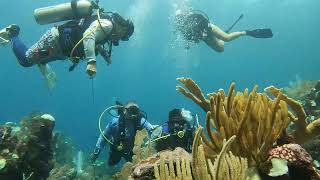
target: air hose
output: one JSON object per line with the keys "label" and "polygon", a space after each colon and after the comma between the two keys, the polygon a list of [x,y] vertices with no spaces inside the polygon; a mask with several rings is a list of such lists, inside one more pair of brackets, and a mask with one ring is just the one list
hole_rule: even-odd
{"label": "air hose", "polygon": [[103,118],[105,113],[108,112],[109,114],[110,110],[115,109],[123,108],[123,106],[117,105],[113,105],[115,106],[111,106],[105,109],[101,114],[99,118],[98,123],[99,131],[101,135],[106,141],[112,145],[115,145],[104,135],[104,131],[103,133],[101,126],[101,121]]}
{"label": "air hose", "polygon": [[181,131],[176,132],[178,133],[173,134],[169,134],[162,136],[159,137],[148,141],[148,143],[153,143],[159,140],[168,138],[168,137],[176,135],[177,136],[180,138],[183,138],[185,134],[185,131],[183,130]]}
{"label": "air hose", "polygon": [[[185,130],[181,130],[183,131],[178,131],[178,132],[173,134],[169,134],[162,136],[159,137],[148,141],[148,143],[153,143],[159,140],[168,138],[169,137],[175,135],[179,137],[179,138],[183,138],[185,134]],[[197,127],[200,127],[199,120],[198,121],[198,116],[196,113],[195,118],[195,122]],[[160,126],[154,129],[153,130],[153,131],[158,128],[162,126]]]}
{"label": "air hose", "polygon": [[100,14],[100,10],[98,7],[97,12],[98,20],[99,26],[98,26],[97,26],[88,33],[81,39],[77,42],[77,43],[73,48],[70,54],[70,58],[72,62],[77,63],[78,63],[79,57],[73,57],[74,52],[78,47],[84,40],[85,39],[90,35],[95,32],[96,32],[99,27],[100,26],[105,35],[107,35],[107,34],[103,28],[101,23]]}

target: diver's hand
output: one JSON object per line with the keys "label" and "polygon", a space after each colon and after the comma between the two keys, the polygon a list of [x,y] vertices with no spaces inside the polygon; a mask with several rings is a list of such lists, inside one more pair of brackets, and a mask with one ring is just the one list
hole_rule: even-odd
{"label": "diver's hand", "polygon": [[91,61],[93,62],[89,62],[87,65],[86,73],[87,71],[87,74],[91,77],[89,78],[93,78],[96,74],[97,70],[96,69],[96,62],[95,61]]}
{"label": "diver's hand", "polygon": [[106,59],[107,63],[108,66],[112,64],[112,57],[111,56]]}
{"label": "diver's hand", "polygon": [[90,156],[91,162],[92,164],[95,163],[95,162],[99,155],[96,153],[92,153]]}

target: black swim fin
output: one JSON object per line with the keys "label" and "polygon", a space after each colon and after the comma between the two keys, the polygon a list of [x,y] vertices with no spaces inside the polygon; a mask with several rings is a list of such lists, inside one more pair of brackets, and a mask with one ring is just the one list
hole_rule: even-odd
{"label": "black swim fin", "polygon": [[271,29],[267,28],[268,29],[263,29],[247,30],[246,33],[247,35],[255,38],[271,38],[273,37],[273,33]]}

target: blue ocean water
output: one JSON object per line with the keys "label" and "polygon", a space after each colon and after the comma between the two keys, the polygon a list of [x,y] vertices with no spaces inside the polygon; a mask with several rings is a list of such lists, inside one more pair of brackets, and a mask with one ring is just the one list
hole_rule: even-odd
{"label": "blue ocean water", "polygon": [[[97,121],[101,112],[117,100],[124,102],[134,99],[148,113],[149,121],[153,124],[162,124],[167,118],[169,110],[175,107],[184,107],[198,114],[203,123],[204,115],[202,111],[190,101],[175,91],[176,78],[183,76],[193,78],[203,89],[207,94],[220,88],[227,89],[231,82],[235,80],[238,90],[242,90],[246,87],[252,88],[255,84],[259,84],[261,92],[265,86],[274,85],[280,87],[287,86],[297,75],[303,79],[319,79],[320,39],[319,33],[320,25],[319,0],[267,0],[244,0],[240,1],[224,0],[124,0],[120,1],[112,0],[101,0],[101,4],[106,10],[117,11],[121,14],[132,19],[136,27],[136,31],[130,42],[122,42],[119,47],[114,48],[113,57],[113,64],[109,66],[99,57],[98,62],[98,71],[93,83],[94,90],[92,93],[92,82],[85,73],[85,63],[81,64],[73,73],[68,72],[69,62],[59,61],[50,64],[58,76],[58,82],[56,88],[51,91],[47,89],[39,71],[36,67],[24,68],[19,66],[11,50],[10,46],[0,47],[0,60],[1,64],[0,79],[1,89],[0,110],[0,124],[9,121],[16,121],[33,111],[40,111],[52,114],[56,120],[56,130],[62,131],[68,136],[74,139],[78,147],[86,151],[92,150],[98,135]],[[186,51],[176,38],[172,31],[171,20],[176,9],[190,7],[205,11],[213,22],[223,28],[228,28],[240,14],[244,13],[244,18],[233,30],[241,30],[265,27],[271,27],[274,32],[274,38],[265,40],[255,39],[245,37],[227,44],[224,53],[220,54],[213,51],[203,44],[193,46],[190,50]],[[49,1],[13,0],[2,0],[0,4],[0,28],[13,23],[19,24],[22,29],[21,36],[26,44],[31,45],[37,41],[40,37],[51,25],[43,26],[36,24],[33,15],[33,9],[66,2],[62,0]]]}

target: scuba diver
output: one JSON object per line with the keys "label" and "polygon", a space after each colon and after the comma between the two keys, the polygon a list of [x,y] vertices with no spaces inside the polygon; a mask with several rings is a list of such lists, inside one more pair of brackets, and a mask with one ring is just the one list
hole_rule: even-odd
{"label": "scuba diver", "polygon": [[272,29],[259,29],[234,32],[229,33],[234,26],[243,18],[243,14],[239,18],[228,30],[224,31],[219,27],[210,21],[208,17],[204,12],[197,10],[184,13],[180,10],[176,10],[175,22],[176,30],[181,33],[183,38],[190,42],[198,43],[201,41],[205,42],[209,47],[218,52],[224,52],[224,43],[232,41],[239,38],[243,36],[248,36],[256,38],[269,38],[273,37]]}
{"label": "scuba diver", "polygon": [[[87,63],[86,72],[91,78],[94,77],[97,71],[96,64],[96,57],[99,53],[105,59],[108,64],[111,64],[111,54],[112,46],[118,46],[120,41],[128,41],[134,31],[134,25],[132,21],[124,18],[117,13],[106,12],[98,6],[98,0],[96,2],[84,0],[72,0],[72,2],[49,7],[36,9],[34,13],[36,21],[40,24],[48,24],[56,22],[68,21],[61,25],[56,25],[44,34],[37,43],[35,43],[29,50],[19,37],[20,29],[18,25],[13,24],[0,31],[0,44],[7,44],[11,41],[13,51],[20,65],[24,67],[31,67],[36,64],[40,66],[56,60],[64,60],[68,58],[74,63],[69,69],[71,72],[79,62],[81,60],[85,59]],[[108,50],[103,46],[108,43]],[[97,9],[96,13],[92,12]]]}
{"label": "scuba diver", "polygon": [[193,151],[192,150],[192,146],[195,132],[196,128],[196,117],[193,116],[190,111],[188,111],[182,108],[183,109],[174,109],[169,112],[169,120],[163,125],[156,128],[151,136],[153,140],[151,141],[155,143],[155,147],[157,151],[160,151],[168,149],[173,150],[177,147],[180,147],[184,149],[189,152]]}
{"label": "scuba diver", "polygon": [[[112,166],[116,165],[120,161],[122,157],[127,161],[131,161],[133,154],[132,150],[133,150],[136,132],[138,130],[146,129],[150,135],[153,127],[147,120],[146,114],[142,111],[136,103],[132,102],[128,102],[125,106],[120,105],[120,103],[117,103],[118,116],[115,116],[107,125],[103,133],[100,127],[100,122],[99,123],[99,127],[101,135],[99,137],[94,150],[93,154],[91,155],[91,159],[93,163],[99,156],[106,144],[106,143],[110,143],[110,150],[108,162],[108,165]],[[105,111],[103,112],[110,111],[112,107],[105,109]],[[101,118],[104,113],[100,117],[99,122]]]}

